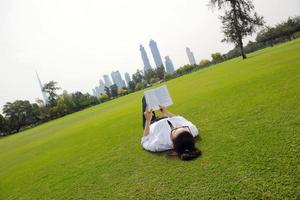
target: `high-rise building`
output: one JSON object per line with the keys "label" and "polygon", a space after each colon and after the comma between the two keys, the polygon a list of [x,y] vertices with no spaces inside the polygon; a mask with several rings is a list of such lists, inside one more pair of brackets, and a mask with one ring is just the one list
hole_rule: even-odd
{"label": "high-rise building", "polygon": [[105,93],[105,84],[100,78],[99,83],[99,87],[98,85],[99,88],[99,92],[100,94],[99,97],[100,95]]}
{"label": "high-rise building", "polygon": [[144,66],[144,72],[148,71],[150,68],[151,70],[151,66],[146,52],[143,46],[141,44],[140,47],[140,51]]}
{"label": "high-rise building", "polygon": [[186,46],[186,51],[189,61],[191,65],[196,65],[196,63],[193,52],[187,47]]}
{"label": "high-rise building", "polygon": [[38,81],[41,91],[44,101],[45,105],[47,105],[49,103],[47,95],[43,90],[43,85],[41,81],[37,72],[36,73],[36,74]]}
{"label": "high-rise building", "polygon": [[111,77],[113,81],[113,83],[117,85],[118,88],[121,88],[126,86],[125,83],[125,81],[123,80],[119,71],[112,71],[111,73]]}
{"label": "high-rise building", "polygon": [[104,82],[106,87],[110,87],[112,84],[112,83],[108,75],[103,75]]}
{"label": "high-rise building", "polygon": [[124,76],[125,76],[125,80],[128,88],[129,84],[129,83],[131,80],[129,73],[126,72]]}
{"label": "high-rise building", "polygon": [[169,56],[165,56],[165,63],[166,71],[169,73],[173,74],[175,72],[173,63]]}
{"label": "high-rise building", "polygon": [[154,40],[150,40],[149,45],[153,56],[154,62],[155,60],[156,67],[164,66],[163,65],[163,64],[160,53],[157,46],[156,42]]}
{"label": "high-rise building", "polygon": [[92,90],[94,96],[98,97],[102,95],[103,94],[105,94],[105,88],[106,86],[104,82],[100,79],[99,81],[99,85],[97,86],[93,89]]}

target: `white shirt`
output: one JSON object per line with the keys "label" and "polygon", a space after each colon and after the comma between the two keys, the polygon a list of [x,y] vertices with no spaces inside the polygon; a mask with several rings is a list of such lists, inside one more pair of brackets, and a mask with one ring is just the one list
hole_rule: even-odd
{"label": "white shirt", "polygon": [[167,121],[168,120],[171,122],[174,127],[175,128],[183,126],[188,126],[190,129],[191,133],[195,138],[198,134],[198,130],[195,125],[191,123],[191,122],[180,116],[175,116],[168,118],[162,119],[150,125],[150,130],[148,135],[147,136],[143,136],[141,140],[141,143],[144,149],[155,152],[168,150],[173,148],[173,143],[172,143],[170,135],[171,129]]}

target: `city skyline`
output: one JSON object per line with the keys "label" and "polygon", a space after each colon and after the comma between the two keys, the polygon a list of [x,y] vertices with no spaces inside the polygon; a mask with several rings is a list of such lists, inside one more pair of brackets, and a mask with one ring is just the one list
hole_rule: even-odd
{"label": "city skyline", "polygon": [[[232,49],[235,45],[221,42],[224,36],[221,30],[221,23],[219,19],[219,11],[208,8],[207,1],[192,0],[188,1],[170,0],[160,1],[156,0],[152,1],[134,0],[127,2],[118,0],[114,1],[98,1],[92,0],[88,2],[67,0],[63,1],[28,1],[15,0],[11,1],[5,1],[1,4],[0,11],[3,21],[0,26],[0,40],[1,44],[0,55],[1,76],[0,81],[0,106],[18,99],[26,99],[34,102],[36,98],[43,98],[40,87],[36,82],[35,70],[37,70],[44,83],[53,80],[57,82],[59,87],[70,92],[82,91],[91,93],[91,88],[98,84],[99,74],[108,74],[112,71],[119,70],[121,74],[128,71],[131,75],[138,69],[142,69],[143,63],[137,50],[140,43],[148,47],[149,38],[155,39],[158,43],[161,55],[169,55],[176,67],[185,65],[188,61],[183,48],[187,46],[193,51],[197,64],[202,59],[210,59],[211,53],[219,52],[223,54]],[[281,21],[299,14],[300,1],[295,0],[288,0],[284,2],[277,0],[273,1],[272,9],[269,9],[269,2],[254,0],[254,5],[257,12],[263,16],[268,26],[273,26]],[[145,14],[145,11],[155,10],[164,15],[157,15]],[[249,40],[255,39],[255,35],[244,40],[245,45]],[[154,62],[150,59],[150,65],[155,66]],[[10,87],[3,87],[9,83]],[[114,66],[120,66],[116,70]]]}

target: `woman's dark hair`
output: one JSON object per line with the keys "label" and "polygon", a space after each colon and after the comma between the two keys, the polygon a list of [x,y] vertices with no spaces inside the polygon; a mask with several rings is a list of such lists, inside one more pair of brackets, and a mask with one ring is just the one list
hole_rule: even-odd
{"label": "woman's dark hair", "polygon": [[174,147],[174,151],[177,153],[181,160],[192,160],[200,156],[202,153],[200,150],[195,147],[195,141],[193,136],[188,132],[187,131],[180,133],[173,141]]}

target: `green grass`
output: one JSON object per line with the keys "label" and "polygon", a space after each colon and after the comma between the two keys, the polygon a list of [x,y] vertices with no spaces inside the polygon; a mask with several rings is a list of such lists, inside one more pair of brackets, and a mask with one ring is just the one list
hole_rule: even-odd
{"label": "green grass", "polygon": [[300,199],[300,193],[300,49],[300,39],[250,54],[248,59],[237,58],[170,81],[166,83],[173,98],[175,104],[169,108],[173,112],[185,117],[199,127],[202,140],[197,142],[197,146],[203,151],[203,156],[195,161],[187,162],[161,154],[150,153],[143,150],[139,142],[142,134],[141,119],[141,99],[143,91],[132,94],[42,125],[24,132],[0,139],[0,199],[131,199]]}

